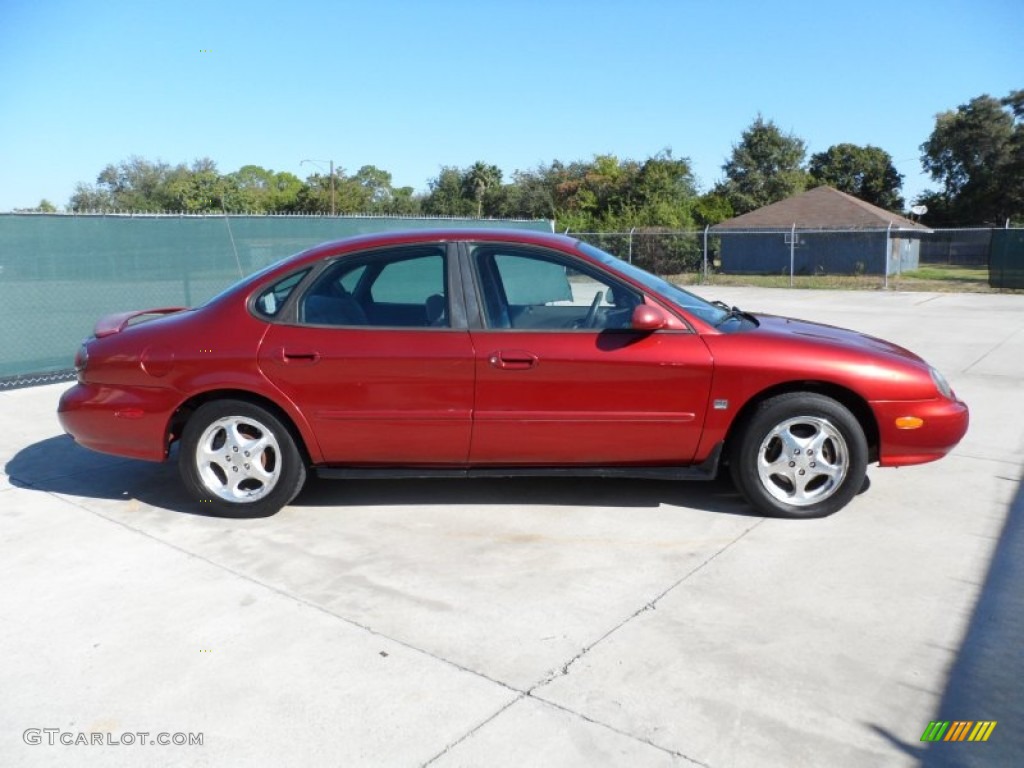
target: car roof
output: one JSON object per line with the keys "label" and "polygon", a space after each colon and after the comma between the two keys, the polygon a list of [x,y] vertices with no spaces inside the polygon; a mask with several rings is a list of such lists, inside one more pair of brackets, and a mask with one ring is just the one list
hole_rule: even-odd
{"label": "car roof", "polygon": [[447,242],[470,241],[512,242],[544,246],[551,246],[562,249],[575,247],[578,242],[576,238],[533,230],[502,228],[438,228],[425,229],[398,230],[354,236],[322,243],[297,255],[291,259],[304,261],[319,258],[329,253],[338,254],[361,249],[393,245],[400,245],[442,241]]}

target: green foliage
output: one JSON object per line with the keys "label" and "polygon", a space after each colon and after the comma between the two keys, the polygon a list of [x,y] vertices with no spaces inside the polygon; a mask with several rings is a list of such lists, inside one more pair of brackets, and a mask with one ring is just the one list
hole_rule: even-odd
{"label": "green foliage", "polygon": [[802,166],[806,152],[805,142],[791,134],[783,134],[773,121],[767,121],[759,114],[749,128],[742,133],[740,142],[734,145],[730,159],[722,166],[727,178],[715,189],[716,193],[726,198],[737,215],[771,204],[803,191],[807,185],[807,175]]}
{"label": "green foliage", "polygon": [[695,202],[693,211],[695,222],[699,227],[712,226],[733,217],[734,211],[728,199],[723,195],[713,192],[709,192],[699,197]]}
{"label": "green foliage", "polygon": [[194,162],[190,168],[181,164],[168,172],[156,192],[157,197],[164,201],[164,209],[192,213],[225,210],[227,206],[227,198],[232,186],[230,178],[221,176],[217,171],[215,162],[205,158]]}
{"label": "green foliage", "polygon": [[488,165],[479,161],[462,173],[463,196],[473,199],[476,203],[476,215],[479,219],[483,214],[484,202],[489,193],[493,194],[501,186],[502,174],[500,169],[493,165]]}
{"label": "green foliage", "polygon": [[53,213],[57,212],[56,206],[46,198],[42,198],[36,207],[28,208],[16,208],[15,213]]}
{"label": "green foliage", "polygon": [[285,172],[276,172],[254,165],[247,165],[234,172],[227,175],[228,183],[227,209],[231,211],[241,211],[257,213],[288,212],[297,210],[298,195],[304,184],[295,174]]}
{"label": "green foliage", "polygon": [[826,151],[812,155],[808,170],[811,178],[816,185],[828,185],[877,206],[896,212],[903,211],[904,201],[900,193],[903,178],[894,167],[891,156],[882,149],[870,145],[862,146],[847,143],[830,146]]}
{"label": "green foliage", "polygon": [[115,207],[111,196],[108,190],[82,182],[76,185],[68,204],[69,210],[77,212],[110,210]]}
{"label": "green foliage", "polygon": [[515,172],[511,183],[503,186],[496,198],[496,216],[532,219],[546,219],[553,220],[558,217],[555,201],[553,187],[550,182],[548,169],[545,165],[532,170]]}
{"label": "green foliage", "polygon": [[422,210],[426,215],[447,216],[472,216],[476,209],[476,202],[468,195],[463,179],[464,173],[460,169],[450,166],[441,167],[440,175],[428,182],[429,192],[422,204]]}
{"label": "green foliage", "polygon": [[920,200],[930,207],[925,221],[933,225],[1003,224],[1006,220],[1024,216],[1024,91],[1017,90],[1000,100],[987,95],[977,97],[953,110],[937,115],[934,131],[921,146],[923,167],[943,188],[937,192],[929,191]]}
{"label": "green foliage", "polygon": [[135,155],[117,165],[108,165],[99,174],[95,185],[78,184],[69,206],[72,210],[113,209],[148,212],[166,210],[170,207],[165,188],[170,172],[169,166],[160,162],[150,162]]}
{"label": "green foliage", "polygon": [[668,149],[642,162],[623,160],[611,155],[599,155],[590,160],[564,164],[558,161],[529,170],[514,172],[511,183],[503,184],[500,170],[494,166],[479,162],[467,168],[445,167],[429,184],[430,192],[423,201],[422,210],[431,215],[508,217],[554,219],[558,229],[578,232],[625,231],[635,227],[687,228],[694,225],[691,210],[697,195],[695,181],[688,160],[674,158]]}

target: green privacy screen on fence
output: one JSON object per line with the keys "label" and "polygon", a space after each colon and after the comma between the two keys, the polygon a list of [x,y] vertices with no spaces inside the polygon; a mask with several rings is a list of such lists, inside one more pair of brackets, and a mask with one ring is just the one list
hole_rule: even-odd
{"label": "green privacy screen on fence", "polygon": [[552,231],[550,221],[487,221],[456,219],[300,216],[44,215],[2,214],[0,226],[0,379],[69,368],[80,341],[89,335],[98,317],[112,312],[168,306],[195,306],[247,274],[318,243],[353,235],[392,230],[478,226]]}
{"label": "green privacy screen on fence", "polygon": [[1006,289],[1024,289],[1024,229],[997,229],[992,231],[992,235],[989,268],[989,282],[992,287]]}

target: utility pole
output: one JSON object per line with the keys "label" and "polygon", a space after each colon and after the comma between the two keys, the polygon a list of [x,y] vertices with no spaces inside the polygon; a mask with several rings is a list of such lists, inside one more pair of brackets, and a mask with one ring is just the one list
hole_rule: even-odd
{"label": "utility pole", "polygon": [[333,158],[330,162],[330,174],[331,196],[331,215],[336,216],[335,195],[335,181]]}
{"label": "utility pole", "polygon": [[325,162],[329,162],[330,174],[331,208],[331,215],[336,216],[336,197],[335,176],[333,159],[328,161],[308,159],[305,159],[300,162],[300,166],[305,163],[318,164]]}

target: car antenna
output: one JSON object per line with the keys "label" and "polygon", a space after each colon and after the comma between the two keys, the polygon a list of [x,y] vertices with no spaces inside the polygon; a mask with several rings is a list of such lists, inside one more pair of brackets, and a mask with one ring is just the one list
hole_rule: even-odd
{"label": "car antenna", "polygon": [[244,277],[244,273],[241,265],[239,256],[231,227],[230,222],[224,201],[223,194],[221,197],[221,205],[230,240],[239,274],[240,277]]}

